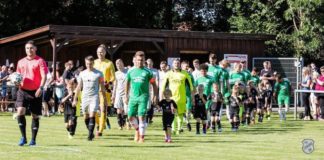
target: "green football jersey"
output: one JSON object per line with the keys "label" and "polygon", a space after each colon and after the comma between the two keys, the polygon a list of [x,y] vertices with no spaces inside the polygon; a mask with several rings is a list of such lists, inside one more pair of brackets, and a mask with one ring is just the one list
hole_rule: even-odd
{"label": "green football jersey", "polygon": [[257,75],[253,76],[253,74],[250,79],[253,83],[256,88],[260,82],[260,77]]}
{"label": "green football jersey", "polygon": [[246,82],[244,74],[241,72],[232,72],[230,75],[229,81],[231,88],[232,88],[235,83],[235,82],[239,81],[244,83],[245,85],[246,83]]}
{"label": "green football jersey", "polygon": [[212,85],[214,82],[213,78],[211,76],[207,75],[206,76],[202,76],[198,78],[195,82],[195,86],[197,87],[197,86],[202,84],[204,87],[204,94],[208,96],[211,92]]}
{"label": "green football jersey", "polygon": [[134,97],[147,96],[148,98],[149,94],[149,87],[150,81],[153,77],[153,73],[148,69],[144,67],[145,68],[133,68],[127,72],[127,81],[129,81],[131,83],[130,88],[130,98]]}
{"label": "green football jersey", "polygon": [[277,83],[279,82],[276,82],[274,88],[274,92],[277,93],[278,96],[290,96],[291,86],[290,82],[287,80],[282,80],[284,81]]}

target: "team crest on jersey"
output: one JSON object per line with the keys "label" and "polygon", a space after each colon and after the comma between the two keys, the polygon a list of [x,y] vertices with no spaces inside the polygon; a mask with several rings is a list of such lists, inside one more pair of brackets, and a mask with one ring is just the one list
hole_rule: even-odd
{"label": "team crest on jersey", "polygon": [[310,139],[304,139],[302,142],[302,149],[304,153],[309,154],[313,152],[315,148],[314,145],[314,140]]}
{"label": "team crest on jersey", "polygon": [[146,76],[146,73],[142,73],[141,75],[144,76]]}

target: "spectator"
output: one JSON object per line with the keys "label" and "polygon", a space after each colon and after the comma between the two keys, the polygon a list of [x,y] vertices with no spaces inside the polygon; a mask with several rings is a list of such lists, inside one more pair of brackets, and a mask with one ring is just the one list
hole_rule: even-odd
{"label": "spectator", "polygon": [[[319,116],[319,107],[318,105],[316,93],[311,93],[310,96],[311,107],[313,111],[313,118],[316,120],[318,120]],[[319,73],[317,72],[312,72],[312,79],[311,83],[312,82],[310,86],[311,90],[315,90],[316,85],[317,81],[316,79],[319,77]]]}
{"label": "spectator", "polygon": [[71,60],[65,63],[65,69],[63,73],[62,78],[65,86],[69,81],[76,79],[75,78],[75,77],[74,73],[72,69],[73,69],[73,60],[71,63]]}
{"label": "spectator", "polygon": [[[320,75],[316,80],[317,84],[316,82],[315,90],[320,91],[324,91],[324,66],[320,67]],[[320,120],[324,121],[324,93],[317,93],[317,96],[320,108],[321,113],[320,116]]]}
{"label": "spectator", "polygon": [[[310,68],[308,67],[303,67],[302,72],[302,82],[298,85],[300,85],[301,89],[306,90],[310,90],[311,80]],[[305,116],[304,120],[309,120],[311,119],[310,106],[310,100],[309,102],[310,97],[310,93],[302,93],[302,103],[305,108]]]}
{"label": "spectator", "polygon": [[1,106],[1,110],[4,112],[8,111],[7,110],[7,102],[6,104],[7,98],[7,86],[8,72],[7,68],[4,64],[1,68],[0,76],[1,88],[1,102],[2,102]]}
{"label": "spectator", "polygon": [[270,61],[267,61],[263,62],[263,64],[264,69],[262,69],[260,73],[260,78],[264,84],[267,81],[269,81],[272,87],[274,85],[275,77],[274,78],[274,73],[271,68],[271,63]]}

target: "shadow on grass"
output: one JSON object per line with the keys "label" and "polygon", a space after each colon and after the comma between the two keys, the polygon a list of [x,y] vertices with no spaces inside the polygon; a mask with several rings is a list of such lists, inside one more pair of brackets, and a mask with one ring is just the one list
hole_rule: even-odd
{"label": "shadow on grass", "polygon": [[136,145],[104,145],[99,147],[117,148],[126,148],[124,147],[129,148],[173,148],[184,147],[186,146],[176,145],[171,144],[167,145],[147,145],[140,144]]}
{"label": "shadow on grass", "polygon": [[51,144],[53,145],[49,145],[47,146],[51,146],[64,147],[68,147],[79,146],[81,145],[67,144]]}

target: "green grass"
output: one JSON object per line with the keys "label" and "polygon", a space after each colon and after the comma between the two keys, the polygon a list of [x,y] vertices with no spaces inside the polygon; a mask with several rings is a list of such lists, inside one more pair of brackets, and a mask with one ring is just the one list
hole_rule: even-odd
{"label": "green grass", "polygon": [[[65,130],[62,116],[58,116],[47,118],[42,118],[40,122],[40,130],[38,135],[36,147],[18,147],[17,144],[20,137],[20,134],[16,120],[13,120],[11,115],[0,113],[0,159],[20,160],[30,159],[34,160],[39,159],[119,159],[141,160],[176,159],[186,160],[191,159],[197,160],[216,159],[295,159],[324,159],[324,123],[312,121],[307,122],[301,121],[293,121],[292,115],[289,115],[289,120],[281,123],[278,119],[278,115],[274,115],[271,121],[266,121],[262,124],[258,124],[245,128],[241,127],[238,133],[231,133],[228,121],[223,121],[224,132],[220,134],[215,134],[209,133],[205,135],[196,136],[194,131],[190,132],[186,131],[179,136],[173,136],[173,144],[164,144],[163,132],[161,129],[161,117],[155,117],[154,122],[148,129],[145,143],[139,144],[132,141],[133,137],[133,130],[118,130],[115,117],[110,118],[113,128],[110,130],[105,130],[102,138],[96,138],[93,142],[86,141],[87,133],[82,117],[79,120],[76,135],[73,140],[68,139],[66,130]],[[315,141],[315,149],[313,153],[309,154],[305,154],[302,150],[302,140],[309,137]],[[27,116],[27,130],[28,136],[30,139],[30,129],[31,119]]]}

